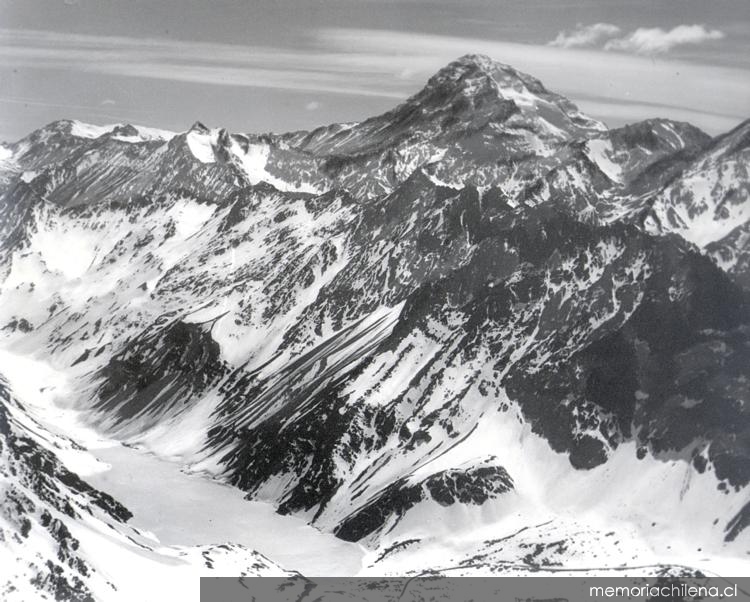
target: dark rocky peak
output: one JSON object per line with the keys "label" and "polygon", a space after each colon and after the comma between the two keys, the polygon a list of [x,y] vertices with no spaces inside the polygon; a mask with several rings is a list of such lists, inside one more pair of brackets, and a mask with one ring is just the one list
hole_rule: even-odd
{"label": "dark rocky peak", "polygon": [[[643,181],[634,182],[631,192],[638,194],[644,189],[656,189],[673,181],[692,170],[705,170],[710,171],[718,169],[718,163],[750,149],[750,120],[745,121],[732,130],[713,139],[688,124],[680,124],[666,120],[650,120],[642,123],[658,123],[662,127],[667,126],[679,134],[686,142],[684,148],[677,148],[672,152],[654,152],[648,157],[649,165],[638,178]],[[637,145],[631,147],[631,154],[640,152]]]}
{"label": "dark rocky peak", "polygon": [[232,137],[228,131],[224,128],[221,128],[217,135],[217,145],[226,146],[231,145]]}
{"label": "dark rocky peak", "polygon": [[42,127],[34,131],[12,144],[11,147],[17,149],[22,149],[27,148],[32,145],[52,139],[57,139],[71,136],[74,121],[67,119],[63,119],[49,123]]}
{"label": "dark rocky peak", "polygon": [[139,131],[133,125],[129,124],[120,124],[113,129],[110,133],[111,136],[121,136],[126,137],[139,136]]}
{"label": "dark rocky peak", "polygon": [[[438,121],[442,126],[453,127],[476,120],[477,115],[499,121],[504,121],[519,109],[512,100],[513,94],[502,95],[489,66],[481,67],[478,62],[460,59],[442,69],[430,79],[422,90],[391,113],[395,116],[408,117]],[[502,75],[509,88],[523,89],[523,82],[509,73]],[[502,65],[498,64],[498,73],[502,72]]]}
{"label": "dark rocky peak", "polygon": [[188,130],[173,137],[169,142],[169,146],[174,152],[181,153],[186,153],[191,156],[193,156],[188,143],[189,139],[200,140],[206,138],[210,140],[210,146],[212,149],[215,141],[215,136],[211,136],[212,130],[199,121],[196,121]]}
{"label": "dark rocky peak", "polygon": [[247,135],[243,134],[234,133],[230,134],[229,138],[235,142],[243,152],[247,152],[250,146],[251,140]]}
{"label": "dark rocky peak", "polygon": [[188,131],[189,132],[194,132],[200,134],[210,134],[210,129],[200,121],[195,121]]}
{"label": "dark rocky peak", "polygon": [[233,137],[230,134],[225,128],[221,128],[217,135],[216,141],[213,146],[216,157],[220,160],[226,162],[231,161],[232,157],[231,149]]}
{"label": "dark rocky peak", "polygon": [[61,133],[70,134],[74,121],[70,119],[61,119],[49,123],[38,129],[33,131],[28,137],[36,137],[44,134],[45,133]]}
{"label": "dark rocky peak", "polygon": [[422,169],[417,169],[391,193],[380,198],[374,199],[371,205],[372,211],[376,213],[382,213],[386,216],[398,215],[400,219],[408,220],[411,215],[424,205],[426,199],[434,199],[438,189],[443,191],[450,190],[455,194],[455,190],[442,187],[438,187]]}
{"label": "dark rocky peak", "polygon": [[540,95],[549,93],[539,80],[515,69],[509,65],[494,60],[485,55],[473,54],[467,54],[450,63],[435,74],[428,83],[426,88],[451,85],[466,93],[473,93],[477,91],[476,82],[485,82],[491,85],[496,83],[501,89],[525,89],[534,94]]}
{"label": "dark rocky peak", "polygon": [[101,128],[84,124],[67,119],[52,122],[38,129],[10,146],[20,167],[24,169],[38,169],[53,163],[61,162],[79,154],[92,146],[99,135]]}
{"label": "dark rocky peak", "polygon": [[543,133],[549,134],[558,129],[564,133],[577,135],[606,130],[603,125],[581,114],[573,103],[564,97],[548,90],[537,78],[517,70],[509,65],[500,62],[483,55],[469,54],[454,61],[442,69],[430,79],[425,89],[416,98],[431,92],[448,92],[475,99],[475,105],[490,101],[497,103],[510,102],[517,108],[525,124],[537,130],[542,122],[546,122]]}
{"label": "dark rocky peak", "polygon": [[199,121],[196,121],[187,132],[176,137],[178,148],[189,148],[190,154],[196,159],[203,163],[212,163],[216,161],[223,163],[231,162],[232,158],[231,148],[236,137],[224,128],[214,129],[209,128]]}
{"label": "dark rocky peak", "polygon": [[650,119],[627,125],[610,131],[608,137],[611,148],[606,153],[611,161],[619,165],[622,170],[623,179],[629,184],[631,192],[636,195],[652,192],[671,180],[702,153],[713,144],[711,137],[698,128],[688,123],[674,121],[667,119]]}
{"label": "dark rocky peak", "polygon": [[640,147],[652,152],[665,151],[678,151],[684,149],[702,149],[711,143],[711,137],[700,129],[686,122],[679,122],[667,119],[656,118],[634,123],[612,130],[610,135],[614,144],[626,147]]}

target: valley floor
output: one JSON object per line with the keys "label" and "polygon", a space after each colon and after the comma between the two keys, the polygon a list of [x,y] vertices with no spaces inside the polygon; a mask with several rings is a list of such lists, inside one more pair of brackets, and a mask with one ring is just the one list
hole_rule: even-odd
{"label": "valley floor", "polygon": [[93,486],[112,495],[134,513],[132,524],[151,532],[165,545],[198,545],[230,542],[244,545],[261,553],[289,570],[295,570],[307,575],[326,576],[355,575],[360,570],[363,551],[359,545],[346,542],[307,525],[301,518],[278,515],[270,504],[244,500],[242,491],[200,475],[184,473],[178,464],[126,446],[117,446],[90,450],[98,459],[107,463],[111,468],[86,478]]}

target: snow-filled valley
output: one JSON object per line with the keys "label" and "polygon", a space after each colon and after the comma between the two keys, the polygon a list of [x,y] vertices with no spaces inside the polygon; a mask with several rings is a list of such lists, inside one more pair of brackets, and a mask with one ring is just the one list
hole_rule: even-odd
{"label": "snow-filled valley", "polygon": [[[146,450],[124,445],[93,430],[81,420],[80,411],[70,407],[70,386],[64,374],[32,359],[22,358],[0,351],[0,362],[6,371],[15,377],[8,382],[11,390],[17,391],[31,417],[44,429],[61,438],[74,442],[67,448],[53,447],[63,464],[96,488],[108,493],[121,502],[134,514],[130,523],[161,546],[198,546],[222,544],[238,544],[256,550],[265,556],[305,574],[325,576],[358,574],[363,550],[356,544],[348,543],[314,529],[298,518],[279,516],[268,503],[245,500],[242,492],[206,475],[191,472],[174,458],[167,460],[158,457]],[[186,588],[196,588],[195,581]],[[123,574],[129,568],[122,566]]]}

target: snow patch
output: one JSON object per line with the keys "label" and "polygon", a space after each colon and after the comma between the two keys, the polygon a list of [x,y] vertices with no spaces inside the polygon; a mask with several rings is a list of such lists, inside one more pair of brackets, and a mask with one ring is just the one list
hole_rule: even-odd
{"label": "snow patch", "polygon": [[168,141],[175,137],[178,133],[168,130],[138,125],[133,125],[138,132],[141,139],[152,141]]}
{"label": "snow patch", "polygon": [[285,181],[269,173],[266,168],[271,148],[266,144],[251,143],[245,152],[237,142],[233,140],[230,149],[238,160],[241,167],[251,184],[255,185],[262,181],[270,184],[282,192],[303,192],[315,194],[323,192],[311,184],[303,182],[297,185]]}
{"label": "snow patch", "polygon": [[187,143],[192,154],[202,163],[215,163],[216,157],[213,148],[217,138],[217,132],[213,131],[209,134],[205,134],[191,130],[186,136]]}
{"label": "snow patch", "polygon": [[612,161],[611,157],[613,153],[612,141],[602,138],[589,139],[586,144],[587,154],[590,160],[596,164],[599,168],[608,178],[614,182],[622,183],[623,175],[621,166]]}
{"label": "snow patch", "polygon": [[117,124],[113,124],[102,126],[84,123],[76,120],[71,123],[71,135],[82,138],[94,139],[111,132],[115,128],[117,127]]}
{"label": "snow patch", "polygon": [[180,239],[186,239],[198,232],[214,213],[216,209],[216,205],[205,204],[196,202],[191,200],[180,199],[167,211],[167,215],[174,220],[175,232]]}

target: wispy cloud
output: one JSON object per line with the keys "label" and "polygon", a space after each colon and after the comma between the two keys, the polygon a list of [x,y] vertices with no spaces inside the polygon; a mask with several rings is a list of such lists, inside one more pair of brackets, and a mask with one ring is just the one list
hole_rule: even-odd
{"label": "wispy cloud", "polygon": [[621,39],[612,39],[604,46],[605,50],[614,50],[630,52],[641,54],[657,54],[666,52],[677,46],[689,44],[699,44],[707,41],[725,38],[725,33],[715,29],[709,29],[702,25],[681,25],[669,30],[664,30],[660,28],[640,28]]}
{"label": "wispy cloud", "polygon": [[[333,28],[314,31],[295,48],[99,36],[30,30],[0,30],[0,65],[63,70],[211,85],[264,88],[293,91],[402,99],[419,89],[433,72],[458,56],[471,52],[483,53],[537,76],[550,88],[577,100],[596,97],[597,101],[591,104],[593,116],[620,122],[622,114],[635,112],[633,107],[659,106],[658,112],[644,112],[640,117],[696,115],[695,122],[715,132],[729,128],[745,117],[750,101],[750,77],[746,69],[701,65],[675,60],[655,60],[635,54],[606,51],[601,47],[585,47],[582,42],[568,43],[564,52],[559,47],[384,30]],[[611,30],[599,24],[597,37]]]}
{"label": "wispy cloud", "polygon": [[710,29],[701,24],[689,25],[679,25],[670,30],[665,30],[661,28],[639,28],[621,37],[622,31],[618,26],[606,23],[597,23],[585,26],[580,23],[573,31],[562,31],[547,45],[556,47],[569,48],[599,47],[607,51],[617,51],[645,55],[652,55],[665,53],[678,46],[700,44],[708,41],[721,39],[725,37],[724,32],[714,29]]}
{"label": "wispy cloud", "polygon": [[[98,112],[102,111],[102,106],[110,103],[102,103],[99,105],[89,105],[66,102],[60,102],[52,100],[47,101],[29,97],[9,96],[0,96],[0,103],[27,106],[49,107],[54,108],[71,109]],[[139,109],[124,109],[131,113],[139,113]]]}
{"label": "wispy cloud", "polygon": [[284,89],[354,95],[399,98],[403,96],[396,85],[373,86],[369,68],[373,66],[367,58],[331,55],[323,51],[312,52],[305,49],[291,50],[262,46],[228,44],[65,33],[48,31],[0,29],[0,64],[15,67],[58,69],[74,69],[85,72],[218,85]]}
{"label": "wispy cloud", "polygon": [[596,23],[594,24],[585,26],[579,23],[573,31],[563,31],[559,32],[556,38],[547,44],[551,46],[565,48],[573,48],[590,47],[595,46],[620,34],[621,30],[618,26],[607,23]]}

